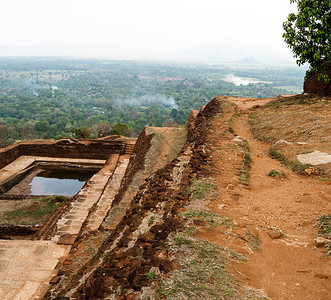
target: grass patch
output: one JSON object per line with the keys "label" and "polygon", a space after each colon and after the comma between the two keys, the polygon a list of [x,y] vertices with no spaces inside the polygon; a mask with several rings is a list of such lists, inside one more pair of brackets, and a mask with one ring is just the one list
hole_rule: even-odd
{"label": "grass patch", "polygon": [[249,230],[246,230],[245,233],[246,234],[248,243],[255,251],[260,252],[261,252],[261,248],[260,247],[261,243],[262,243],[260,238],[256,235],[252,234]]}
{"label": "grass patch", "polygon": [[56,197],[49,197],[32,199],[28,204],[16,209],[9,211],[3,213],[1,220],[1,224],[24,225],[35,225],[39,224],[44,223],[47,219],[56,209],[67,201],[70,197],[58,196]]}
{"label": "grass patch", "polygon": [[[315,225],[315,226],[319,228],[317,235],[325,238],[330,240],[331,241],[331,215],[325,215],[321,217],[320,217]],[[327,255],[330,256],[331,256],[331,242],[327,244]]]}
{"label": "grass patch", "polygon": [[272,169],[268,174],[269,177],[271,177],[279,179],[285,179],[286,175],[284,171],[276,169]]}
{"label": "grass patch", "polygon": [[203,240],[198,240],[180,235],[176,235],[169,240],[168,247],[170,252],[184,254],[180,260],[181,268],[170,273],[162,280],[160,285],[156,292],[156,299],[199,299],[203,298],[208,299],[238,299],[240,288],[236,281],[235,277],[227,273],[225,269],[228,259],[237,259],[244,260],[245,258],[216,244]]}
{"label": "grass patch", "polygon": [[149,220],[148,225],[150,226],[154,223],[156,216],[154,215],[155,216],[151,216]]}
{"label": "grass patch", "polygon": [[156,280],[157,279],[157,275],[153,272],[150,272],[146,274],[147,278],[149,278],[151,280]]}
{"label": "grass patch", "polygon": [[189,210],[181,215],[189,219],[195,220],[199,220],[212,226],[225,225],[231,227],[234,225],[232,219],[226,218],[221,217],[216,214],[208,212],[204,210],[195,209],[193,210]]}
{"label": "grass patch", "polygon": [[186,228],[183,232],[183,234],[190,236],[192,236],[196,230],[196,227],[194,226],[187,226],[184,228]]}
{"label": "grass patch", "polygon": [[191,197],[193,201],[216,197],[218,195],[217,190],[217,185],[215,185],[212,181],[212,179],[205,178],[203,179],[198,180],[196,179],[192,179],[191,184],[184,192],[185,195],[191,194]]}
{"label": "grass patch", "polygon": [[293,106],[294,105],[311,105],[315,103],[316,103],[317,99],[312,97],[308,95],[296,95],[292,97],[286,97],[271,101],[264,105],[265,108],[271,108],[275,109]]}
{"label": "grass patch", "polygon": [[305,174],[305,170],[310,167],[312,166],[308,164],[303,164],[298,161],[293,161],[289,159],[281,152],[277,150],[276,150],[274,146],[271,146],[269,149],[269,155],[274,158],[275,158],[281,162],[284,166],[288,167],[294,172],[301,175]]}
{"label": "grass patch", "polygon": [[231,103],[234,109],[234,112],[231,117],[228,121],[229,127],[228,131],[232,134],[235,135],[234,129],[233,128],[233,124],[235,120],[236,119],[240,117],[241,116],[241,112],[238,108],[236,104],[232,103]]}
{"label": "grass patch", "polygon": [[250,148],[249,143],[247,140],[243,140],[243,142],[239,144],[238,144],[242,149],[244,152],[243,156],[242,167],[240,171],[240,175],[238,178],[244,185],[248,185],[250,181],[250,174],[251,162],[252,162],[250,154]]}

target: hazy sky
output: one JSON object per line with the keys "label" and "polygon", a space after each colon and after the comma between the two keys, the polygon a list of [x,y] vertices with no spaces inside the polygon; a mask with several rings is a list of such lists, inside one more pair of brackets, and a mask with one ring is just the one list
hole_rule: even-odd
{"label": "hazy sky", "polygon": [[282,37],[282,24],[286,19],[289,13],[295,11],[295,5],[290,4],[290,0],[167,0],[160,1],[152,0],[8,0],[0,0],[0,45],[11,46],[33,45],[45,43],[89,43],[114,45],[158,53],[164,53],[183,50],[196,47],[204,44],[214,44],[226,38],[233,38],[242,42],[267,44],[277,48],[287,49]]}

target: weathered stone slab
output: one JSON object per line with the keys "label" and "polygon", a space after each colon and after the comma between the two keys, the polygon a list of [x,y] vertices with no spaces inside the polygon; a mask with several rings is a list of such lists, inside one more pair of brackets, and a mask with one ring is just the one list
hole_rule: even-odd
{"label": "weathered stone slab", "polygon": [[317,165],[326,164],[331,162],[331,156],[330,154],[321,152],[317,150],[314,150],[316,151],[310,153],[297,155],[297,159],[302,163],[304,164]]}
{"label": "weathered stone slab", "polygon": [[57,242],[57,244],[67,245],[71,245],[74,244],[75,241],[77,237],[77,234],[62,234],[59,238]]}
{"label": "weathered stone slab", "polygon": [[69,254],[70,246],[58,245],[56,243],[49,241],[37,241],[15,240],[6,240],[1,241],[0,248],[4,246],[10,246],[10,248],[3,248],[7,250],[3,252],[0,262],[0,299],[40,299],[47,288],[50,280],[56,273],[55,268],[61,258]]}

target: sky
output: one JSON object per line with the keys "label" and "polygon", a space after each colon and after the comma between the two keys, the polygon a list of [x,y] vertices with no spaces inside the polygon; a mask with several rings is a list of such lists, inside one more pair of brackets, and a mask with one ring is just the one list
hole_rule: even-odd
{"label": "sky", "polygon": [[248,44],[257,43],[270,46],[281,51],[286,51],[286,45],[282,38],[282,24],[286,19],[289,13],[295,11],[295,5],[288,0],[165,0],[161,1],[153,0],[7,0],[0,0],[0,45],[12,47],[30,46],[43,44],[80,45],[84,44],[88,47],[101,47],[107,45],[121,49],[125,48],[138,53],[150,53],[154,55],[167,56],[204,45],[214,44],[229,38]]}

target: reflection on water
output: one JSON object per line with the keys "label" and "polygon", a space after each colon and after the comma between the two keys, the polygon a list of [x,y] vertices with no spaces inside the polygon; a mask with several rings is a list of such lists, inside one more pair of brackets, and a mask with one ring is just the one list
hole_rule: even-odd
{"label": "reflection on water", "polygon": [[38,177],[38,176],[34,178],[30,184],[31,188],[31,192],[30,195],[62,195],[73,196],[81,189],[85,182],[84,181],[80,181],[76,179],[66,179],[50,178]]}
{"label": "reflection on water", "polygon": [[83,170],[74,170],[52,169],[48,169],[41,172],[35,177],[33,179],[29,185],[31,191],[30,195],[62,195],[73,196],[82,188],[85,183],[85,181],[92,177],[97,171]]}
{"label": "reflection on water", "polygon": [[261,81],[256,79],[250,78],[245,78],[236,76],[233,74],[228,74],[224,79],[225,81],[230,82],[236,85],[236,86],[252,84],[262,83],[271,84],[271,82]]}

